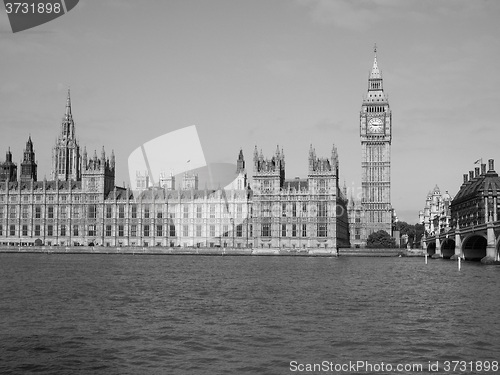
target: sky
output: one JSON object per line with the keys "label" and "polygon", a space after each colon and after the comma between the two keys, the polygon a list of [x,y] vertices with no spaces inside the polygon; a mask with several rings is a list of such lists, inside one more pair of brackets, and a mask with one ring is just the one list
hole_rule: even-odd
{"label": "sky", "polygon": [[253,171],[252,157],[255,146],[269,159],[278,145],[284,149],[287,178],[306,177],[310,143],[319,157],[330,157],[333,143],[338,147],[341,184],[357,194],[361,184],[361,148],[359,130],[359,114],[377,44],[377,59],[392,112],[393,130],[391,153],[391,192],[392,204],[400,220],[416,224],[427,194],[435,185],[455,196],[462,182],[462,175],[472,169],[476,160],[496,159],[500,170],[500,158],[497,110],[500,97],[500,1],[460,0],[334,0],[81,0],[72,11],[46,24],[15,34],[11,31],[6,13],[0,11],[0,153],[11,149],[15,161],[20,162],[28,135],[32,138],[38,162],[38,179],[50,178],[52,149],[58,135],[65,108],[67,89],[71,87],[72,111],[80,144],[91,154],[104,146],[107,152],[115,151],[117,166],[116,185],[128,184],[127,159],[132,151],[146,142],[169,132],[196,124],[206,161],[213,163],[235,163],[241,147],[245,156],[249,177]]}

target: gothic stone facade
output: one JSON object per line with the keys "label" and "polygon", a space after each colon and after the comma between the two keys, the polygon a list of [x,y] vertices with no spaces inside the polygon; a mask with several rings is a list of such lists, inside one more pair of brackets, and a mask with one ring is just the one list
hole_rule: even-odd
{"label": "gothic stone facade", "polygon": [[315,150],[311,147],[309,153],[309,169],[307,179],[285,180],[285,161],[284,152],[278,148],[272,158],[265,159],[262,152],[258,153],[256,148],[254,154],[254,169],[252,189],[253,195],[254,231],[254,246],[263,248],[270,247],[305,248],[323,251],[340,247],[349,247],[349,230],[347,216],[347,200],[340,190],[338,182],[338,157],[336,147],[333,148],[331,158],[317,158]]}
{"label": "gothic stone facade", "polygon": [[[114,152],[108,158],[103,147],[99,158],[96,152],[89,158],[85,147],[82,154],[76,137],[69,92],[59,137],[53,150],[52,180],[36,181],[36,165],[26,169],[26,176],[18,181],[12,174],[0,183],[0,244],[29,246],[38,244],[65,246],[85,245],[130,246],[256,247],[260,248],[279,247],[315,249],[321,251],[333,251],[339,246],[350,246],[345,197],[338,188],[338,157],[335,147],[330,159],[316,157],[314,150],[310,150],[308,179],[285,181],[283,151],[279,152],[270,160],[264,160],[262,156],[254,155],[254,178],[252,190],[247,182],[244,157],[241,151],[238,157],[236,176],[232,187],[226,190],[200,190],[190,175],[185,175],[181,188],[175,189],[174,178],[166,179],[172,183],[136,191],[115,186],[115,161]],[[35,159],[31,139],[25,153],[25,164]],[[8,154],[7,166],[11,172],[15,165]]]}

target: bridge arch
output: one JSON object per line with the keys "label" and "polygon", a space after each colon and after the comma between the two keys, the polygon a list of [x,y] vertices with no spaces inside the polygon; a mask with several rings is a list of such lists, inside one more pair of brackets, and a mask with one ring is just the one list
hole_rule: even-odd
{"label": "bridge arch", "polygon": [[441,245],[441,249],[442,257],[445,259],[450,259],[455,253],[455,241],[450,238],[446,238]]}
{"label": "bridge arch", "polygon": [[495,246],[496,250],[496,255],[495,253],[497,260],[500,255],[500,233],[496,239],[496,242]]}
{"label": "bridge arch", "polygon": [[479,261],[486,256],[487,239],[484,235],[480,234],[471,234],[464,239],[462,245],[462,249],[464,256],[466,260]]}
{"label": "bridge arch", "polygon": [[436,252],[436,242],[431,242],[427,244],[427,254],[430,256],[434,255]]}

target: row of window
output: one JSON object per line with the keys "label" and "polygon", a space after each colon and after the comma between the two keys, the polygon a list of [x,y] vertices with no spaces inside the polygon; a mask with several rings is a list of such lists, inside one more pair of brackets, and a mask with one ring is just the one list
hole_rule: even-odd
{"label": "row of window", "polygon": [[[97,205],[74,205],[70,206],[60,205],[58,217],[62,219],[66,218],[71,208],[71,218],[79,218],[82,211],[87,208],[87,218],[97,218]],[[142,206],[142,218],[150,218],[154,217],[154,213],[149,205]],[[49,204],[46,211],[45,218],[51,219],[55,217],[55,206]],[[34,205],[34,218],[42,218],[43,207],[40,205]],[[29,218],[31,206],[21,206],[21,218]],[[113,218],[114,206],[106,205],[105,218]],[[17,206],[9,206],[9,218],[13,219],[17,218]],[[190,218],[190,205],[184,205],[182,212],[183,218]],[[209,218],[216,218],[216,205],[211,203],[209,211]],[[130,214],[131,218],[137,218],[138,214],[137,205],[132,205],[130,209]],[[118,205],[118,218],[125,218],[125,205]],[[203,212],[201,204],[196,206],[196,218],[203,218]],[[241,218],[243,214],[243,209],[242,204],[238,204],[236,210],[236,217]],[[161,209],[162,205],[157,205],[156,210],[156,218],[163,218],[163,213]],[[0,206],[0,219],[4,217],[4,206]],[[169,218],[175,218],[175,212],[169,212]],[[172,211],[176,209],[176,206],[171,206]],[[227,211],[223,214],[228,215]]]}
{"label": "row of window", "polygon": [[[386,112],[385,111],[385,107],[383,106],[370,106],[366,108],[367,112],[374,113]],[[371,95],[370,96],[371,98]]]}
{"label": "row of window", "polygon": [[[70,226],[60,225],[58,230],[52,225],[46,225],[45,237],[62,236],[60,237],[71,236],[78,236],[85,233],[79,225]],[[5,235],[13,237],[20,235],[26,237],[31,235],[37,237],[42,236],[43,230],[41,225],[34,225],[32,229],[27,225],[22,225],[18,234],[16,225],[9,225],[5,231]],[[142,225],[142,237],[148,237],[154,235],[157,237],[163,237],[167,232],[170,237],[176,237],[176,229],[175,225],[168,225],[166,229],[161,225],[152,226],[148,225]],[[87,235],[91,237],[98,235],[97,225],[87,225]],[[119,237],[126,237],[126,230],[124,225],[118,225],[116,235]],[[138,225],[130,225],[130,237],[137,237],[138,233]],[[189,225],[182,225],[182,234],[185,238],[190,236]],[[198,237],[203,237],[202,225],[196,225],[194,234]],[[237,224],[235,233],[236,237],[243,237],[243,226]],[[105,225],[105,236],[109,237],[113,236],[112,225]],[[208,229],[209,236],[216,237],[216,225],[210,225]],[[229,226],[224,225],[222,231],[221,237],[229,237]],[[0,225],[0,236],[4,235],[4,230],[3,225]],[[68,232],[72,229],[72,233]]]}
{"label": "row of window", "polygon": [[[309,205],[310,209],[315,209],[317,213],[317,217],[328,217],[328,202],[320,202],[315,205]],[[287,203],[282,203],[281,216],[284,217],[290,216],[293,217],[297,217],[297,205],[295,202],[291,204],[291,211]],[[274,217],[280,215],[272,215],[272,206],[270,202],[262,202],[261,209],[262,217]],[[304,202],[302,205],[302,217],[306,216],[307,217],[313,216],[314,212],[307,212],[308,208],[308,203]],[[256,212],[257,216],[259,214]]]}
{"label": "row of window", "polygon": [[[98,201],[98,195],[91,195],[85,194],[85,196],[81,196],[80,194],[72,195],[72,202],[82,202],[86,201],[85,197],[89,201]],[[61,202],[66,202],[70,201],[69,195],[58,195],[58,199],[56,199],[57,195],[55,194],[48,194],[46,199],[48,202],[52,202],[56,201]],[[9,202],[18,202],[18,194],[14,194],[9,196]],[[20,197],[20,201],[25,202],[29,202],[31,195],[23,194],[21,199]],[[39,194],[34,195],[34,202],[41,202],[43,196]],[[6,196],[0,194],[0,202],[6,201]]]}
{"label": "row of window", "polygon": [[[292,237],[297,237],[299,228],[301,229],[301,233],[301,237],[307,237],[307,224],[302,224],[301,228],[297,224],[292,224],[291,229],[291,234],[286,224],[281,224],[281,237],[287,237],[290,233]],[[327,237],[328,232],[326,223],[317,223],[316,237]],[[262,224],[261,231],[261,237],[271,237],[271,224],[266,223]]]}

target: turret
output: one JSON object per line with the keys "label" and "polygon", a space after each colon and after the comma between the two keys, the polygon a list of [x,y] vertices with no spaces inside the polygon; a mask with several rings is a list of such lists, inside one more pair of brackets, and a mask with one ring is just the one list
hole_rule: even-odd
{"label": "turret", "polygon": [[237,173],[240,173],[245,170],[245,163],[242,150],[240,147],[240,150],[237,161]]}
{"label": "turret", "polygon": [[247,176],[245,168],[245,163],[243,153],[241,148],[240,150],[237,161],[237,176],[232,185],[232,189],[242,190],[246,188],[247,184]]}
{"label": "turret", "polygon": [[26,148],[24,151],[24,155],[22,163],[21,161],[20,181],[37,181],[37,165],[35,161],[35,154],[33,148],[33,144],[30,135],[26,144]]}
{"label": "turret", "polygon": [[12,154],[9,147],[8,151],[6,153],[6,160],[3,164],[3,166],[1,162],[0,165],[0,182],[13,182],[17,181],[17,166],[16,164],[12,162]]}
{"label": "turret", "polygon": [[85,170],[86,170],[87,166],[87,153],[86,146],[84,146],[83,156],[82,161],[82,169]]}
{"label": "turret", "polygon": [[259,157],[257,146],[255,146],[254,153],[254,159],[253,157],[254,165],[254,170],[256,171],[258,169],[258,165]]}

